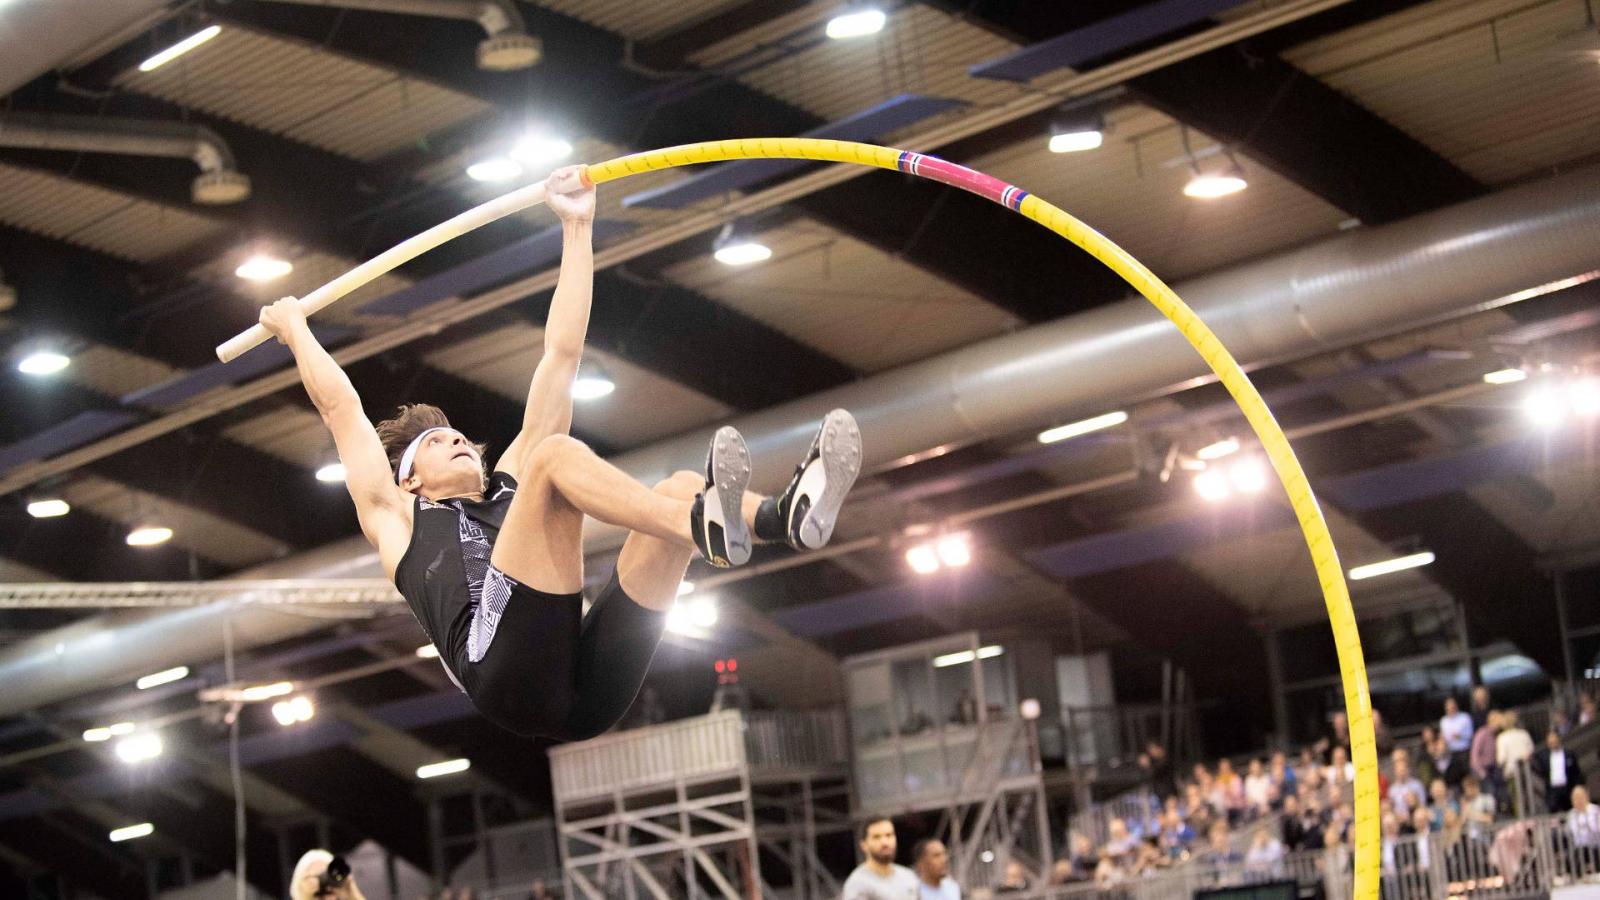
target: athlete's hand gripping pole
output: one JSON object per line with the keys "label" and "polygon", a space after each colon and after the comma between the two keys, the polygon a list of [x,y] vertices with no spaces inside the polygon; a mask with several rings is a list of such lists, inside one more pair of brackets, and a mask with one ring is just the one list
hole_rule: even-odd
{"label": "athlete's hand gripping pole", "polygon": [[[510,192],[471,209],[406,240],[316,289],[298,300],[308,317],[416,257],[466,233],[501,218],[546,202],[547,187],[543,181]],[[258,323],[215,348],[218,358],[226,364],[247,351],[270,340],[272,335]],[[586,171],[581,169],[556,187],[562,192],[579,189],[587,183]]]}

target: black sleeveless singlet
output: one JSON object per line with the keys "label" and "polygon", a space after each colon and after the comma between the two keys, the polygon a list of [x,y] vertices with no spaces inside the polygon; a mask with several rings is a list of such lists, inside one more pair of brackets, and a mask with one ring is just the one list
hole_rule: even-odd
{"label": "black sleeveless singlet", "polygon": [[[482,502],[460,497],[437,502],[415,498],[411,540],[395,572],[395,583],[458,686],[463,682],[458,668],[468,660],[468,644],[480,599],[467,573],[474,555],[481,555],[476,574],[481,590],[482,567],[497,536],[517,487],[514,477],[498,470],[489,477]],[[481,544],[474,552],[464,551],[464,542],[470,540]]]}

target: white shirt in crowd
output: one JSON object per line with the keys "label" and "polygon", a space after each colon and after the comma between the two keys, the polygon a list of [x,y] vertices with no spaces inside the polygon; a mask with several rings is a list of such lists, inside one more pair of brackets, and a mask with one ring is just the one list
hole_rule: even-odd
{"label": "white shirt in crowd", "polygon": [[1270,805],[1273,783],[1271,778],[1268,774],[1246,776],[1244,783],[1244,793],[1247,806],[1253,808],[1265,808]]}
{"label": "white shirt in crowd", "polygon": [[1474,731],[1473,721],[1469,713],[1460,710],[1456,714],[1443,716],[1440,721],[1440,734],[1451,752],[1469,752]]}
{"label": "white shirt in crowd", "polygon": [[1567,787],[1567,774],[1564,748],[1550,751],[1550,770],[1549,775],[1551,787]]}
{"label": "white shirt in crowd", "polygon": [[919,879],[918,885],[919,895],[919,900],[961,900],[961,894],[960,889],[953,879],[946,876],[937,887],[930,885]]}
{"label": "white shirt in crowd", "polygon": [[920,881],[911,869],[895,864],[887,877],[878,875],[866,864],[861,864],[850,874],[843,887],[841,900],[919,900],[919,887]]}
{"label": "white shirt in crowd", "polygon": [[1519,727],[1502,731],[1496,738],[1496,761],[1503,770],[1528,760],[1533,755],[1535,748],[1530,735],[1526,730]]}

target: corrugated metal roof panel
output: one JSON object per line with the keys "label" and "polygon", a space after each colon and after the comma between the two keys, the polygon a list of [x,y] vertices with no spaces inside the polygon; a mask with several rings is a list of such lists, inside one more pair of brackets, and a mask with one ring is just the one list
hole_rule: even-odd
{"label": "corrugated metal roof panel", "polygon": [[[251,282],[237,277],[233,271],[248,253],[242,253],[215,260],[191,271],[192,278],[221,285],[239,296],[251,306],[265,306],[284,296],[302,297],[358,265],[361,261],[318,251],[309,251],[292,256],[293,271],[282,278],[267,282]],[[381,276],[318,314],[317,321],[324,324],[348,321],[363,304],[411,286],[412,280],[404,275],[392,272]]]}
{"label": "corrugated metal roof panel", "polygon": [[1508,183],[1600,152],[1600,76],[1600,41],[1582,3],[1565,0],[1439,0],[1293,49],[1285,58],[1358,101],[1483,181],[1493,184]]}
{"label": "corrugated metal roof panel", "polygon": [[[1166,280],[1173,281],[1297,243],[1334,234],[1347,215],[1304,190],[1245,158],[1240,159],[1250,186],[1242,193],[1210,201],[1190,199],[1181,192],[1192,173],[1187,163],[1176,122],[1148,108],[1134,106],[1119,109],[1107,116],[1108,138],[1098,151],[1054,155],[1047,148],[1045,135],[963,163],[1016,184],[1064,209],[1122,246]],[[1211,140],[1191,130],[1191,145],[1202,158],[1215,145]],[[1226,160],[1216,154],[1200,162],[1205,171],[1221,167]]]}
{"label": "corrugated metal roof panel", "polygon": [[210,218],[179,208],[163,205],[56,175],[0,163],[0,220],[15,227],[134,261],[147,262],[221,232],[226,226]]}
{"label": "corrugated metal roof panel", "polygon": [[[904,4],[891,12],[888,25],[876,35],[845,41],[822,40],[794,53],[782,54],[776,61],[739,76],[739,81],[829,120],[849,115],[905,92],[964,100],[976,104],[999,104],[1018,96],[1018,85],[968,77],[967,68],[1017,49],[1017,44],[923,4]],[[838,5],[820,4],[781,18],[761,29],[734,36],[693,56],[693,63],[712,68],[768,41],[782,38],[787,32],[774,29],[805,30],[798,44],[820,35],[825,19],[838,9]]]}
{"label": "corrugated metal roof panel", "polygon": [[665,272],[671,279],[703,293],[863,371],[880,370],[1005,331],[1020,323],[1016,317],[917,267],[813,221],[805,220],[762,232],[759,238],[774,251],[769,261],[745,268],[729,268],[706,255],[678,264]]}
{"label": "corrugated metal roof panel", "polygon": [[117,86],[197,109],[360,160],[372,161],[420,138],[486,112],[489,104],[440,86],[307,44],[230,25],[212,40],[168,64],[148,73],[132,69],[116,77]]}
{"label": "corrugated metal roof panel", "polygon": [[630,0],[539,0],[539,5],[637,41],[653,40],[738,5],[746,0],[675,0],[671,3]]}
{"label": "corrugated metal roof panel", "polygon": [[1540,555],[1553,557],[1591,552],[1600,541],[1600,504],[1596,503],[1596,480],[1593,462],[1581,459],[1540,472],[1535,478],[1554,496],[1554,505],[1542,508],[1529,503],[1526,493],[1505,485],[1491,483],[1472,488],[1469,492],[1472,498],[1519,535],[1531,550]]}
{"label": "corrugated metal roof panel", "polygon": [[157,522],[173,529],[172,544],[192,551],[201,556],[226,566],[242,567],[282,555],[291,548],[249,528],[179,503],[167,497],[154,495],[115,481],[94,476],[83,476],[70,483],[61,493],[70,503],[131,527],[144,521]]}
{"label": "corrugated metal roof panel", "polygon": [[157,360],[118,348],[100,344],[93,344],[72,354],[72,363],[65,374],[71,381],[97,393],[110,397],[118,397],[165,381],[177,375],[179,370]]}
{"label": "corrugated metal roof panel", "polygon": [[[586,362],[600,365],[617,386],[613,394],[596,401],[577,403],[574,412],[574,428],[618,448],[630,447],[723,418],[733,412],[732,408],[637,366],[613,354],[590,349],[585,352]],[[517,323],[460,342],[426,357],[429,363],[518,402],[526,398],[529,381],[540,357],[543,330],[531,324]]]}
{"label": "corrugated metal roof panel", "polygon": [[286,405],[230,426],[223,431],[224,437],[310,470],[336,459],[331,437],[319,416],[311,410],[297,406]]}

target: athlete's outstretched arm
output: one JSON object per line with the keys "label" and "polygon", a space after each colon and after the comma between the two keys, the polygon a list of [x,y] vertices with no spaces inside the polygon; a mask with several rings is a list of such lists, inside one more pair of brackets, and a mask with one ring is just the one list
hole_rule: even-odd
{"label": "athlete's outstretched arm", "polygon": [[524,454],[549,435],[569,432],[572,416],[571,389],[582,355],[590,315],[594,269],[592,239],[595,193],[593,186],[564,194],[556,191],[554,185],[577,167],[558,169],[547,182],[551,188],[545,204],[562,220],[563,244],[560,272],[545,325],[543,353],[531,381],[524,417],[518,436],[502,455],[495,468],[512,472],[520,471]]}
{"label": "athlete's outstretched arm", "polygon": [[302,308],[294,298],[284,298],[262,310],[259,322],[290,348],[307,392],[333,436],[339,456],[345,468],[347,487],[355,503],[364,534],[381,551],[385,550],[383,539],[404,513],[403,494],[394,482],[387,456],[348,376],[317,340],[308,327]]}

